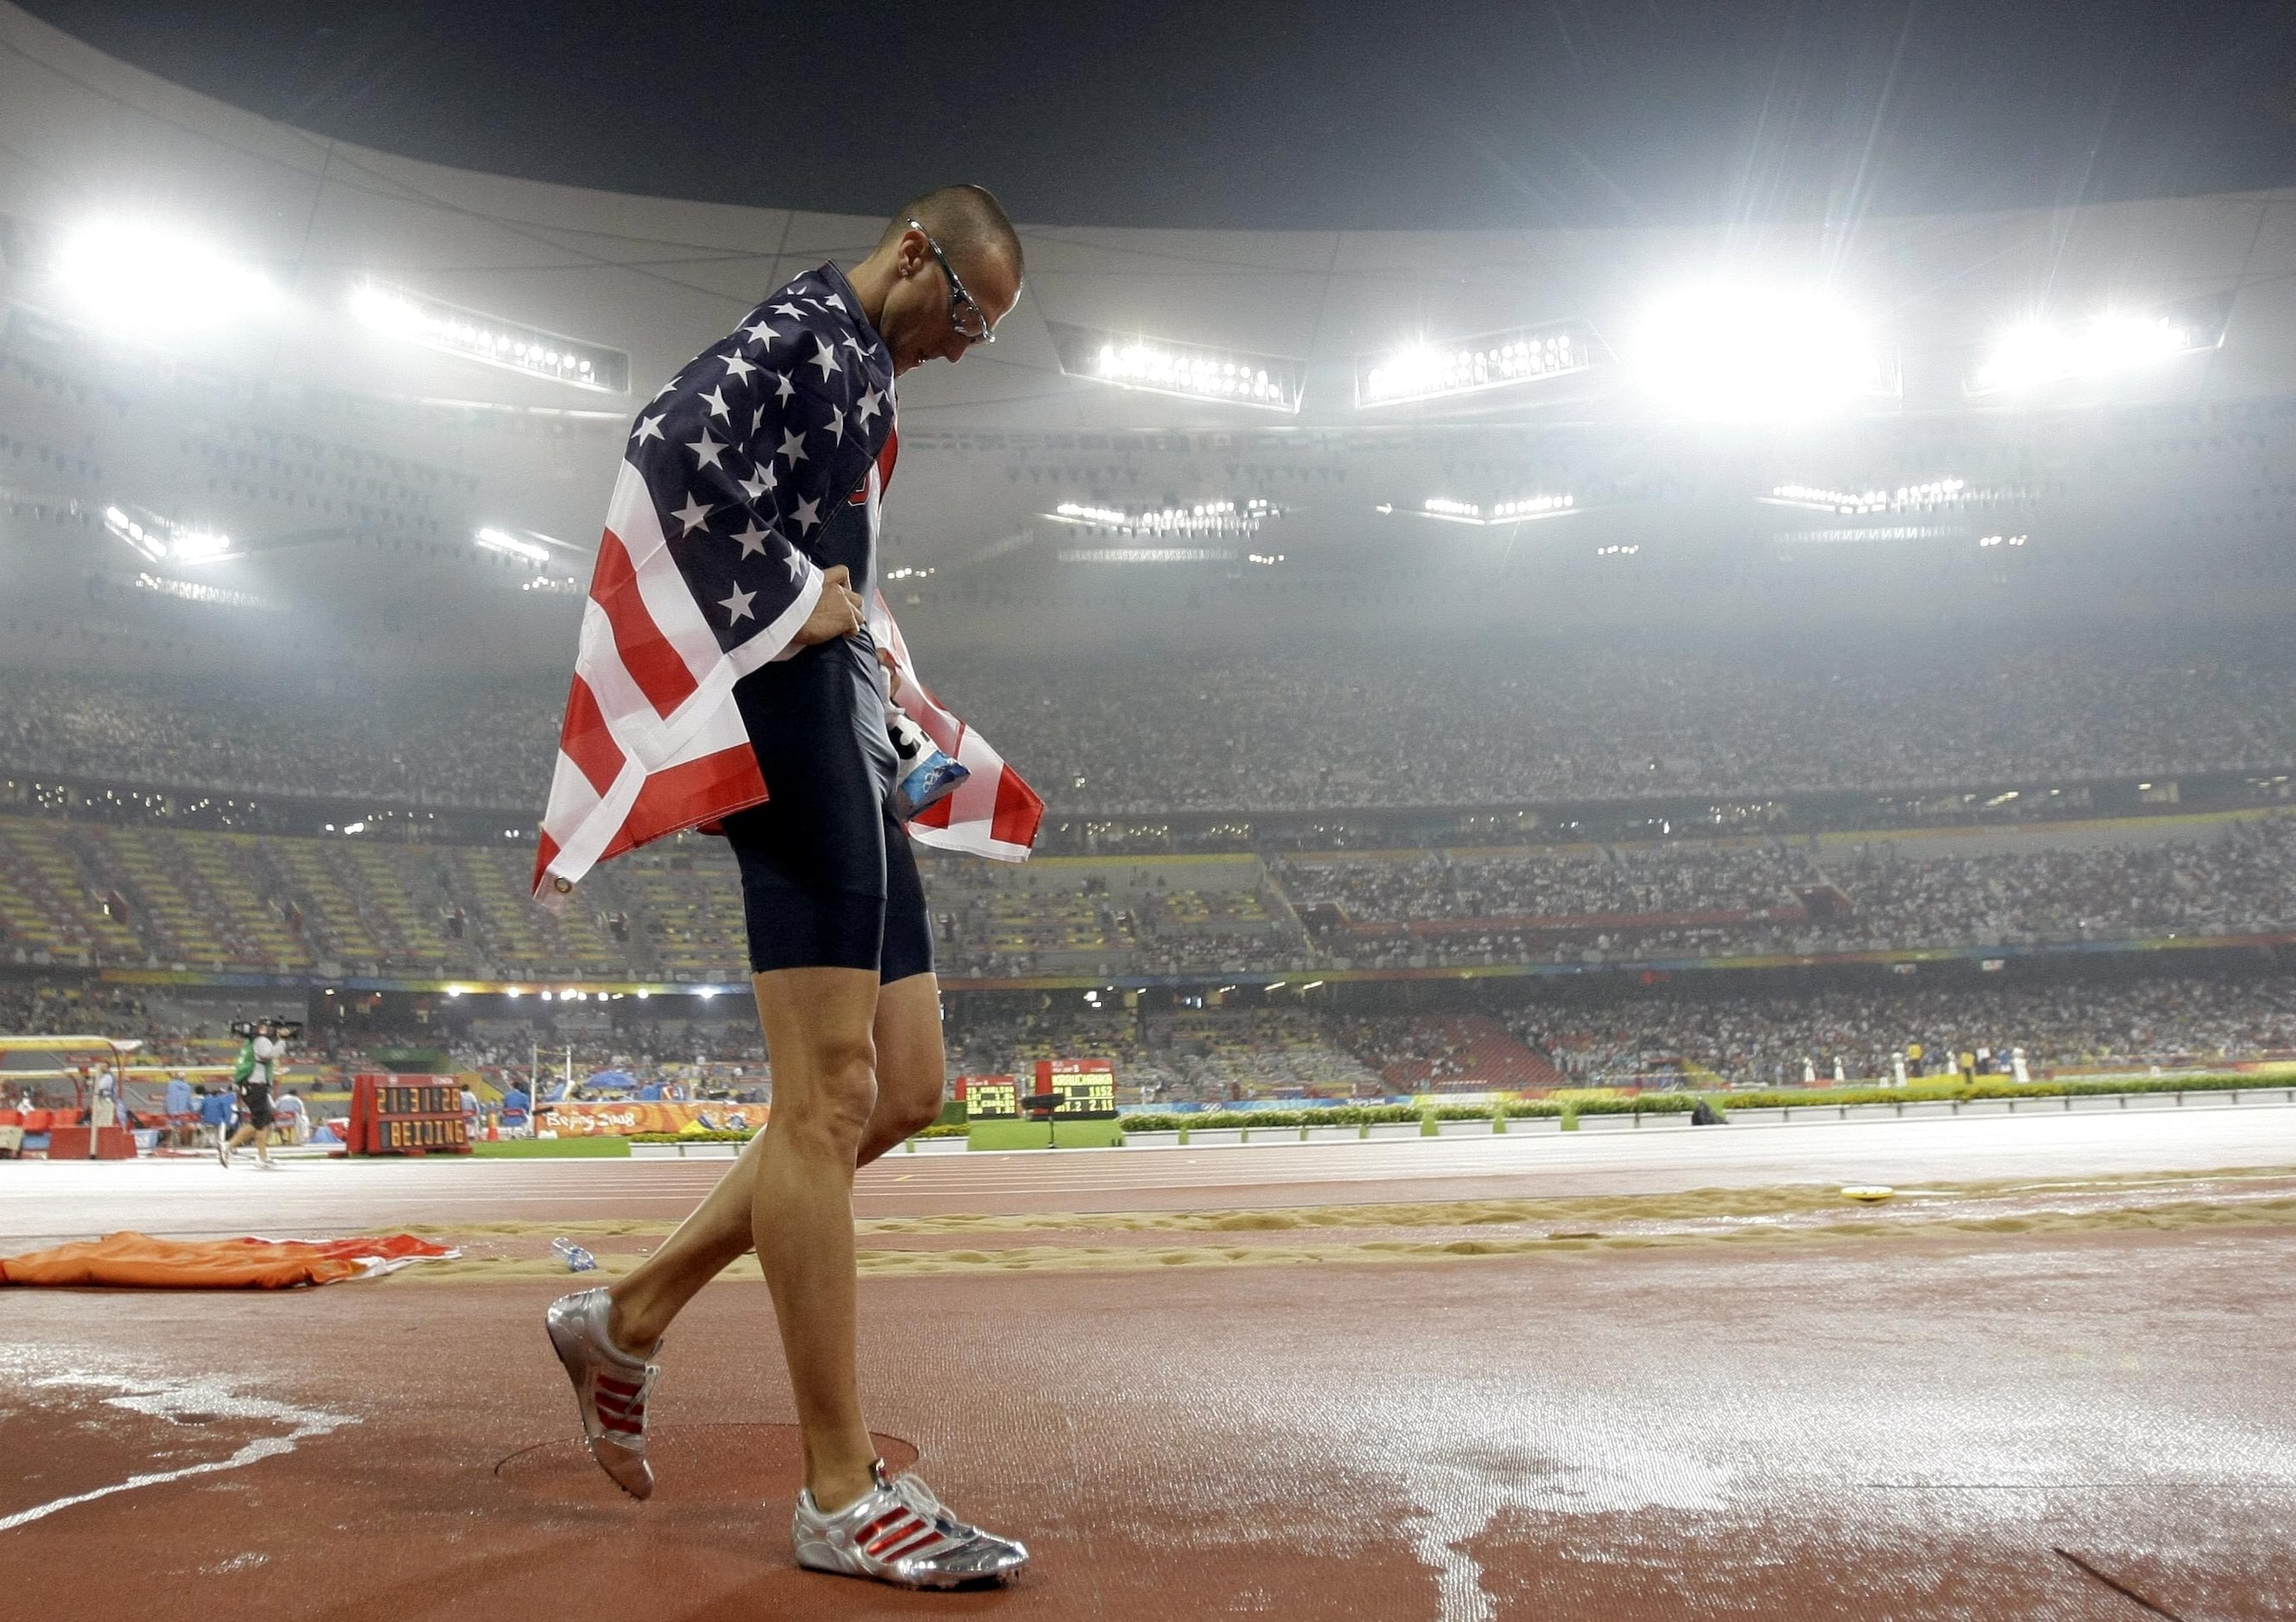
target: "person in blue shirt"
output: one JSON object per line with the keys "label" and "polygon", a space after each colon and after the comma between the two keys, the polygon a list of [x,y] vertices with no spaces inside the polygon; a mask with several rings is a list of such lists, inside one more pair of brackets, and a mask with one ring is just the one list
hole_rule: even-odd
{"label": "person in blue shirt", "polygon": [[179,1073],[171,1076],[166,1085],[164,1107],[171,1146],[183,1148],[185,1136],[191,1130],[195,1113],[194,1094],[191,1084]]}
{"label": "person in blue shirt", "polygon": [[233,1113],[233,1099],[230,1088],[218,1088],[211,1092],[201,1088],[197,1111],[203,1133],[212,1135],[212,1138],[202,1140],[219,1143],[227,1138]]}
{"label": "person in blue shirt", "polygon": [[531,1103],[530,1096],[521,1085],[513,1081],[504,1094],[501,1106],[500,1119],[503,1129],[509,1131],[523,1130],[529,1124]]}

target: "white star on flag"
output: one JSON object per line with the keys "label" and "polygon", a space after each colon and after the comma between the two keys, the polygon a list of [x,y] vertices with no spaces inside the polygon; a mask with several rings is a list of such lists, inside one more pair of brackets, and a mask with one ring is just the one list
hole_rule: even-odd
{"label": "white star on flag", "polygon": [[[820,265],[768,295],[633,414],[611,503],[539,842],[535,892],[562,898],[599,863],[679,831],[709,825],[767,792],[749,726],[762,722],[731,693],[742,673],[786,653],[822,580],[824,538],[852,524],[873,549],[897,411],[896,359],[835,265]],[[911,823],[911,837],[929,844],[1016,861],[1027,854],[1043,817],[1042,800],[974,733],[938,707],[915,679],[882,596],[868,604],[872,635],[900,668],[905,710],[972,774],[971,786]],[[794,368],[811,363],[816,379],[800,387]]]}

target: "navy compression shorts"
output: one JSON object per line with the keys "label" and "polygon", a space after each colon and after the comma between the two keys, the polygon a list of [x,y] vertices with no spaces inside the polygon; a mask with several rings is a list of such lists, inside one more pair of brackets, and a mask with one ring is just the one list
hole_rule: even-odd
{"label": "navy compression shorts", "polygon": [[896,762],[866,643],[851,637],[812,647],[742,678],[734,690],[772,798],[721,822],[740,868],[752,972],[818,965],[869,970],[888,984],[933,970],[931,921],[909,838],[886,805]]}

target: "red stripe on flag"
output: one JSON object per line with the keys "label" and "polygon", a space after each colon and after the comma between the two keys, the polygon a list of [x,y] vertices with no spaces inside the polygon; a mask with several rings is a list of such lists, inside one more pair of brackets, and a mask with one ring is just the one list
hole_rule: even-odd
{"label": "red stripe on flag", "polygon": [[660,630],[647,610],[630,560],[619,538],[610,529],[603,532],[590,594],[606,613],[624,666],[660,717],[667,718],[699,685],[682,656]]}
{"label": "red stripe on flag", "polygon": [[600,856],[602,861],[648,841],[762,802],[769,798],[753,749],[745,743],[658,771],[648,776],[623,824]]}
{"label": "red stripe on flag", "polygon": [[950,826],[956,798],[954,793],[945,796],[911,819],[915,825],[945,830]]}
{"label": "red stripe on flag", "polygon": [[532,889],[539,890],[549,864],[558,855],[560,847],[546,831],[540,833],[537,864]]}
{"label": "red stripe on flag", "polygon": [[880,498],[889,487],[898,458],[898,426],[893,424],[889,430],[887,440],[877,459],[877,464],[880,479]]}
{"label": "red stripe on flag", "polygon": [[1011,844],[1032,846],[1045,811],[1045,804],[1039,796],[1009,766],[1000,773],[990,831],[992,839]]}
{"label": "red stripe on flag", "polygon": [[609,791],[626,764],[623,750],[613,736],[588,684],[578,675],[572,683],[561,742],[561,750],[574,761],[595,791],[602,797]]}

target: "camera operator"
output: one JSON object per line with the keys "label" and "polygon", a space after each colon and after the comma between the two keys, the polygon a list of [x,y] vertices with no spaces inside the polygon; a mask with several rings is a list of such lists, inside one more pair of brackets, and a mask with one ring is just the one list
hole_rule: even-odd
{"label": "camera operator", "polygon": [[288,1036],[295,1028],[291,1022],[274,1020],[250,1025],[234,1025],[234,1030],[248,1038],[234,1074],[242,1117],[239,1129],[218,1144],[218,1159],[225,1166],[230,1166],[234,1150],[251,1138],[257,1146],[260,1165],[266,1169],[273,1166],[268,1152],[275,1119],[274,1088],[284,1063]]}

